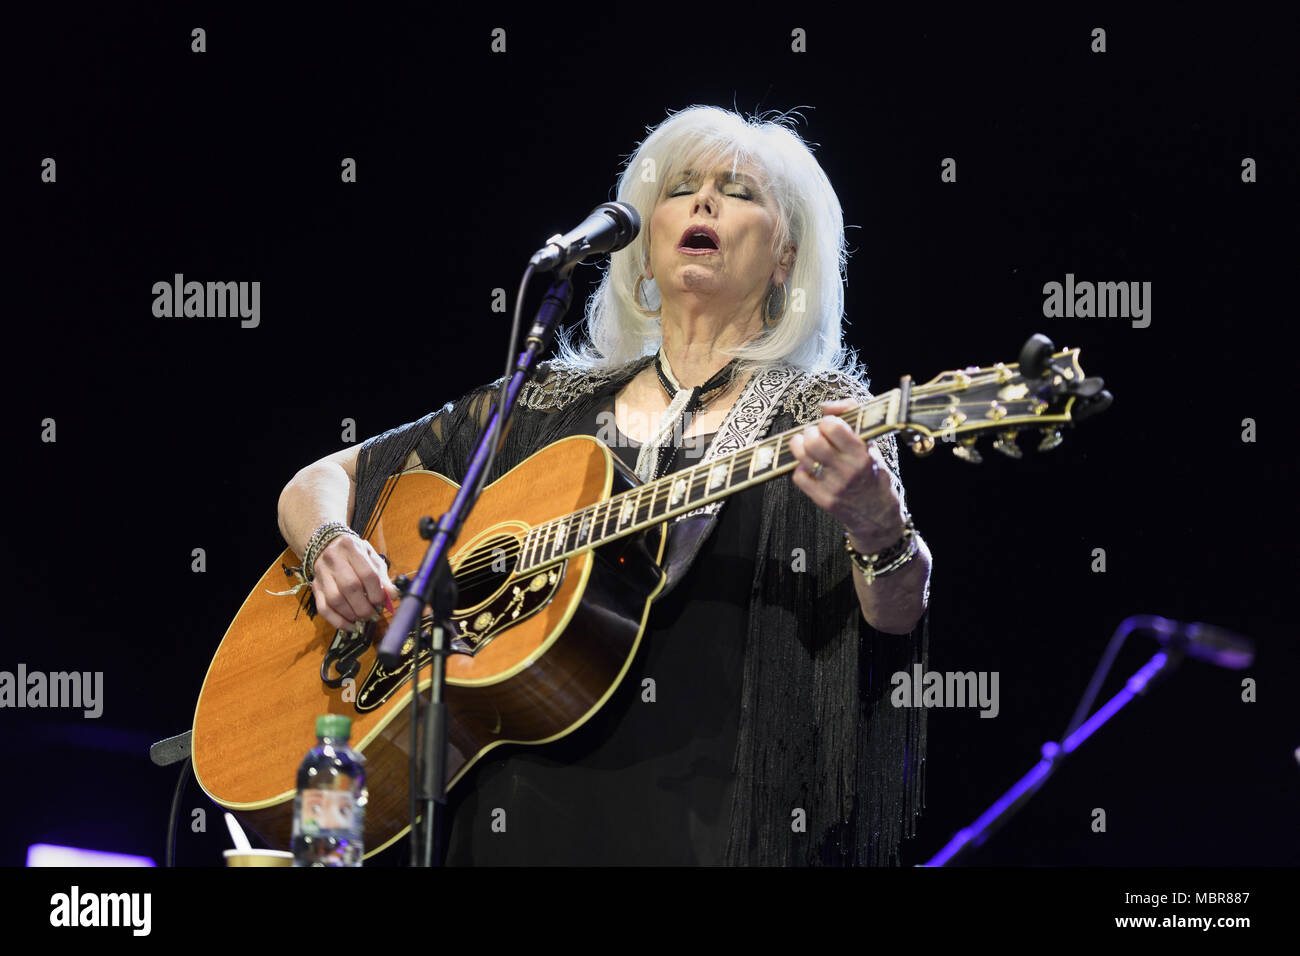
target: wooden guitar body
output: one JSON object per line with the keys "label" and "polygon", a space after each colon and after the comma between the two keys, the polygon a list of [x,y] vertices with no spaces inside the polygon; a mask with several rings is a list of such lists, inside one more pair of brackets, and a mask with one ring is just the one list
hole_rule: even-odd
{"label": "wooden guitar body", "polygon": [[[542,743],[562,737],[586,721],[614,693],[637,649],[652,600],[663,586],[662,560],[667,525],[660,524],[518,575],[513,570],[523,536],[533,527],[609,498],[639,483],[597,438],[573,436],[547,446],[486,488],[448,559],[458,586],[453,653],[448,655],[446,694],[449,723],[448,777],[450,789],[486,753],[501,743]],[[287,549],[261,577],[226,633],[204,680],[192,729],[194,773],[209,797],[233,812],[275,848],[289,848],[297,767],[314,742],[315,717],[330,712],[352,717],[352,746],[366,756],[369,796],[364,832],[368,857],[409,831],[410,640],[402,668],[390,674],[377,664],[376,649],[388,619],[368,625],[352,679],[343,679],[337,670],[321,671],[337,632],[320,615],[310,619],[296,596],[276,595],[297,582],[286,572],[300,560]],[[411,471],[391,481],[369,540],[390,560],[390,572],[414,574],[428,545],[416,532],[419,517],[446,512],[459,487],[430,471]],[[432,673],[426,657],[421,661],[420,688],[427,700]]]}
{"label": "wooden guitar body", "polygon": [[[454,786],[477,760],[500,743],[539,744],[564,736],[586,721],[613,694],[638,648],[652,601],[664,586],[663,557],[669,519],[794,470],[798,462],[791,446],[796,427],[643,484],[596,438],[572,435],[536,453],[485,489],[448,559],[458,589],[447,675],[449,786]],[[314,742],[315,717],[330,712],[352,717],[352,743],[368,760],[367,856],[379,851],[409,830],[410,669],[418,665],[422,692],[432,683],[427,661],[414,662],[409,638],[401,667],[389,674],[375,660],[387,617],[353,636],[304,613],[305,584],[296,597],[273,593],[295,584],[296,554],[287,549],[255,586],[219,646],[200,693],[192,731],[195,778],[214,801],[236,813],[276,848],[289,846],[297,767]],[[944,372],[922,386],[904,376],[897,387],[840,415],[863,441],[892,432],[904,433],[918,455],[929,454],[942,440],[967,463],[982,460],[974,445],[983,432],[996,432],[995,451],[1020,459],[1017,435],[1027,429],[1044,452],[1060,445],[1062,427],[1103,411],[1113,400],[1101,379],[1084,375],[1077,348],[1055,352],[1051,341],[1037,334],[1022,347],[1019,362]],[[414,574],[426,551],[417,520],[445,513],[459,488],[441,475],[415,470],[390,481],[365,533],[396,574]]]}

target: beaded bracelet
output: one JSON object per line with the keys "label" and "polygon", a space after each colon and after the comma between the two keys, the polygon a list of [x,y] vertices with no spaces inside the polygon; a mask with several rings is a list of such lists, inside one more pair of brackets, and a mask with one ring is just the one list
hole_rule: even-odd
{"label": "beaded bracelet", "polygon": [[345,534],[360,538],[360,535],[343,522],[332,521],[324,523],[318,527],[309,540],[303,555],[303,571],[308,581],[314,580],[314,565],[321,552],[335,538]]}
{"label": "beaded bracelet", "polygon": [[852,545],[848,530],[844,534],[845,547],[854,565],[862,572],[867,584],[872,585],[875,579],[894,573],[910,562],[916,554],[918,549],[914,525],[910,516],[905,523],[903,534],[899,541],[889,548],[875,554],[865,555],[857,551]]}

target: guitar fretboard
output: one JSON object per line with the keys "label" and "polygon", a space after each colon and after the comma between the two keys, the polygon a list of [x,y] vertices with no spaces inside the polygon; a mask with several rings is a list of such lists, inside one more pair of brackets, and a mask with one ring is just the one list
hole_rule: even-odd
{"label": "guitar fretboard", "polygon": [[[798,463],[789,446],[790,439],[804,429],[799,426],[737,451],[641,485],[596,504],[532,528],[525,537],[515,571],[519,573],[554,562],[672,518],[794,469]],[[903,418],[899,389],[893,389],[841,415],[863,442],[896,429]]]}

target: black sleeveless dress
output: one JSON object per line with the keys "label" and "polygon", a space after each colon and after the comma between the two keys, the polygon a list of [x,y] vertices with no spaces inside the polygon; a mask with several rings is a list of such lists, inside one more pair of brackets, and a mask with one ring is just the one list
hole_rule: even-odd
{"label": "black sleeveless dress", "polygon": [[[762,485],[730,495],[718,514],[718,522],[682,581],[652,605],[645,634],[625,678],[604,706],[582,727],[558,741],[540,746],[503,745],[484,757],[452,790],[448,803],[447,865],[721,865],[726,848],[749,601],[753,581]],[[605,439],[631,469],[640,446],[611,428],[613,397],[594,408],[582,431]],[[689,442],[678,450],[670,472],[698,462],[706,443],[692,450]]]}

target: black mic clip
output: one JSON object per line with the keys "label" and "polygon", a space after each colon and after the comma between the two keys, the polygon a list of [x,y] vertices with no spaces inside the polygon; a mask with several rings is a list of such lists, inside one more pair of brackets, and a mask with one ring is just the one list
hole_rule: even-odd
{"label": "black mic clip", "polygon": [[568,250],[563,246],[563,235],[558,233],[546,240],[546,244],[531,257],[530,263],[537,272],[547,272],[552,270],[566,259]]}

